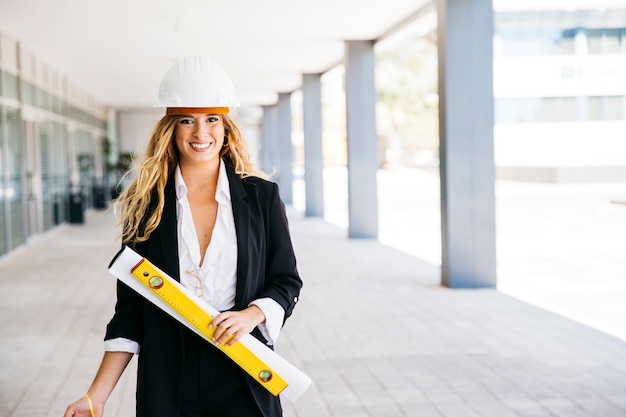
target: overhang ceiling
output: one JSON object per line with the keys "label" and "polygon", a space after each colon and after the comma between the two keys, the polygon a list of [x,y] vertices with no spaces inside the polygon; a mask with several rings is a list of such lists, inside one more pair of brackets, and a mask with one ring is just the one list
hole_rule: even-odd
{"label": "overhang ceiling", "polygon": [[290,0],[237,0],[231,1],[193,0],[0,0],[0,32],[20,41],[21,45],[58,72],[67,76],[77,86],[92,94],[105,105],[117,108],[150,107],[155,100],[161,77],[176,60],[187,55],[206,55],[222,65],[233,79],[238,97],[243,104],[274,104],[279,92],[290,92],[300,87],[302,73],[323,73],[341,61],[344,53],[344,40],[376,39],[420,10],[429,0],[387,0],[383,2],[368,0],[322,0],[312,1]]}
{"label": "overhang ceiling", "polygon": [[[73,84],[94,95],[101,103],[114,108],[152,107],[161,77],[176,60],[187,55],[206,55],[222,65],[232,77],[238,95],[243,105],[275,104],[278,92],[290,92],[300,87],[302,73],[322,73],[341,62],[344,54],[344,41],[378,39],[406,23],[435,0],[264,0],[34,0],[0,0],[0,33],[20,41],[22,48],[28,50],[54,70],[68,77]],[[501,10],[522,9],[556,9],[623,7],[626,0],[493,0],[494,7]]]}

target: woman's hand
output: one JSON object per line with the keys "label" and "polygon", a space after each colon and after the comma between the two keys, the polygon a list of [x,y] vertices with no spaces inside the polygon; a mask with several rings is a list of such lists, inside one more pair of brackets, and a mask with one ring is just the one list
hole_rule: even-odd
{"label": "woman's hand", "polygon": [[66,410],[64,417],[102,417],[104,408],[104,402],[99,401],[93,397],[91,403],[93,407],[93,414],[92,414],[89,401],[86,395],[80,399],[69,405]]}
{"label": "woman's hand", "polygon": [[215,328],[212,339],[216,345],[225,344],[229,346],[237,342],[244,334],[248,334],[258,325],[265,321],[265,316],[261,309],[255,304],[241,311],[226,311],[215,316],[209,326],[209,328]]}
{"label": "woman's hand", "polygon": [[[67,407],[64,417],[103,417],[105,403],[123,372],[133,355],[132,353],[124,352],[114,352],[106,351],[98,371],[91,386],[87,391],[87,394]],[[93,414],[90,405],[90,399],[93,410]]]}

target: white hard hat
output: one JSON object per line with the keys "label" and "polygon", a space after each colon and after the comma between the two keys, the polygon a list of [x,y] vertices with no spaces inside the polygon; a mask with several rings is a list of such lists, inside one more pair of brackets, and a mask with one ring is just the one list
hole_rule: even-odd
{"label": "white hard hat", "polygon": [[238,107],[238,102],[234,92],[234,88],[231,79],[221,67],[204,57],[193,56],[185,58],[172,67],[164,76],[159,87],[159,97],[155,106],[167,108],[167,114],[177,114],[191,112],[204,112],[204,109],[209,109],[215,113],[228,113],[229,108]]}

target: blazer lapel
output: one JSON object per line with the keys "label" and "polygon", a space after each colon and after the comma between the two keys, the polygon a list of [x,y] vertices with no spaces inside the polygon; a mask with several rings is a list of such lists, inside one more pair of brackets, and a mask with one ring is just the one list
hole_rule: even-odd
{"label": "blazer lapel", "polygon": [[165,194],[165,205],[163,211],[161,223],[159,228],[163,269],[173,278],[180,282],[180,269],[178,259],[177,219],[176,206],[176,196],[174,188],[173,176],[166,185]]}
{"label": "blazer lapel", "polygon": [[247,193],[241,180],[229,163],[225,161],[226,171],[228,176],[234,220],[237,237],[238,258],[237,259],[237,279],[235,301],[235,307],[241,309],[246,307],[247,291],[247,279],[249,272],[249,247],[250,211],[248,202],[246,200]]}

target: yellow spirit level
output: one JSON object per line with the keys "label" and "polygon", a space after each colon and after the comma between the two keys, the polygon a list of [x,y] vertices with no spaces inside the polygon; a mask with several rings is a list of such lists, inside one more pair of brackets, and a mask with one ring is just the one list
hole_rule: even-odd
{"label": "yellow spirit level", "polygon": [[209,324],[218,312],[190,292],[186,288],[128,247],[125,247],[118,255],[109,269],[112,274],[164,311],[222,351],[265,388],[274,395],[282,394],[293,402],[305,392],[310,384],[311,379],[268,347],[249,334],[244,335],[239,341],[229,346],[215,344],[211,339],[215,328],[209,330]]}

